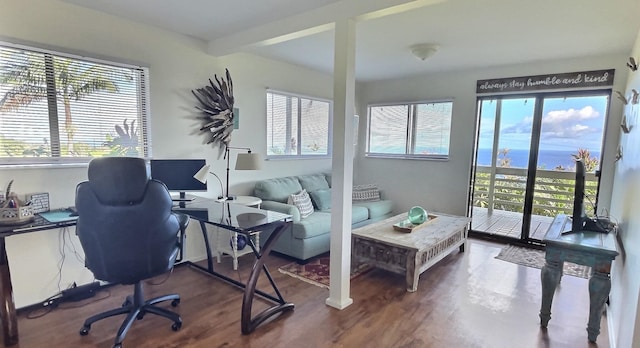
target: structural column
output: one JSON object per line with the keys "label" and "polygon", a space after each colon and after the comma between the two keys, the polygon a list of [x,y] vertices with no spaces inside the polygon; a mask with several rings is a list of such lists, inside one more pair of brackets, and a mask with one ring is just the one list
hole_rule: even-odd
{"label": "structural column", "polygon": [[333,121],[332,178],[332,206],[330,244],[330,291],[326,304],[335,308],[342,309],[354,302],[350,297],[351,234],[353,167],[353,123],[355,104],[355,21],[351,19],[342,19],[335,23],[334,64]]}

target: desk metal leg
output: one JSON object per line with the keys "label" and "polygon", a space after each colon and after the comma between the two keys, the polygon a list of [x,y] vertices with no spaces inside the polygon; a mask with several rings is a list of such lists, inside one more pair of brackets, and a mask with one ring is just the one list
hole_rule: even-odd
{"label": "desk metal leg", "polygon": [[[265,261],[268,257],[273,245],[286,228],[290,227],[290,223],[282,221],[274,223],[270,226],[276,226],[262,248],[257,247],[249,237],[248,242],[256,258],[248,279],[248,283],[244,284],[236,280],[214,271],[213,266],[213,259],[208,240],[206,229],[206,222],[200,221],[201,226],[205,241],[205,245],[207,252],[207,269],[191,262],[187,262],[193,267],[241,288],[244,289],[243,301],[241,313],[241,330],[243,334],[248,334],[254,331],[256,327],[269,318],[277,314],[294,309],[294,304],[286,302],[282,296],[266,266]],[[264,310],[252,318],[251,313],[254,298],[256,294],[273,302],[276,304]],[[270,283],[276,295],[275,296],[255,288],[261,272],[264,272]]]}
{"label": "desk metal leg", "polygon": [[[265,260],[268,256],[273,246],[285,228],[289,227],[290,223],[281,222],[273,231],[259,252],[252,241],[248,241],[256,256],[256,261],[255,261],[246,286],[243,298],[241,326],[243,334],[248,334],[254,331],[256,327],[269,318],[282,312],[294,309],[294,304],[286,302],[279,291],[265,264]],[[259,276],[263,270],[278,297],[277,304],[264,310],[253,318],[251,316],[252,305],[256,292],[256,286]]]}
{"label": "desk metal leg", "polygon": [[213,263],[213,259],[210,245],[206,226],[206,222],[200,221],[200,224],[203,235],[206,250],[207,258],[207,268],[210,273],[214,273]]}
{"label": "desk metal leg", "polygon": [[0,319],[2,322],[2,328],[4,340],[4,345],[7,346],[18,343],[18,335],[17,320],[15,306],[13,299],[13,293],[10,273],[4,237],[0,238],[0,291],[1,308],[0,309]]}

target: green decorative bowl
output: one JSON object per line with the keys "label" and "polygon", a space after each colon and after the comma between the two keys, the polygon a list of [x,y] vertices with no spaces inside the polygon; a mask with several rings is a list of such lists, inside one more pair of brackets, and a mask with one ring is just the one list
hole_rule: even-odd
{"label": "green decorative bowl", "polygon": [[428,215],[427,211],[423,208],[419,206],[414,206],[409,210],[408,214],[408,218],[411,223],[415,225],[418,225],[423,223],[428,220]]}

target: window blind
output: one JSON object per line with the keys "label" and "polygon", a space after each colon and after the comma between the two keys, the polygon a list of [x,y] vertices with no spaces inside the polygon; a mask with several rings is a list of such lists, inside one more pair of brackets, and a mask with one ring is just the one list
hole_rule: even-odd
{"label": "window blind", "polygon": [[297,95],[271,91],[267,91],[267,155],[272,157],[283,156],[327,156],[330,152],[330,137],[331,103],[328,101]]}
{"label": "window blind", "polygon": [[147,107],[146,68],[95,60],[22,46],[0,44],[0,164],[87,162],[93,157],[114,156],[149,157]]}
{"label": "window blind", "polygon": [[369,106],[369,119],[367,156],[375,156],[430,158],[447,158],[449,154],[450,135],[451,129],[452,101],[441,102],[381,105]]}

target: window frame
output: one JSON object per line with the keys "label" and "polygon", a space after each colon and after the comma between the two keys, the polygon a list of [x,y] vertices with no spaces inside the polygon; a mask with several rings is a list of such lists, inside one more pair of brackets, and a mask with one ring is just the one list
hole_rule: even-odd
{"label": "window frame", "polygon": [[[297,148],[297,154],[289,154],[275,155],[269,153],[268,135],[265,132],[265,139],[267,140],[266,149],[266,160],[308,159],[329,159],[332,157],[333,147],[333,100],[324,98],[310,96],[298,93],[289,92],[273,89],[266,89],[265,94],[265,119],[268,124],[268,117],[267,100],[269,97],[269,93],[289,97],[298,98],[298,110],[297,119],[298,123],[297,136],[298,140],[296,144]],[[301,139],[303,131],[302,122],[301,99],[307,99],[315,101],[324,102],[328,103],[328,122],[327,126],[328,131],[327,138],[327,153],[315,155],[302,154],[302,141]],[[265,127],[266,132],[268,132],[268,127]]]}
{"label": "window frame", "polygon": [[[63,51],[64,49],[53,49],[30,44],[23,44],[0,40],[0,48],[5,48],[28,51],[38,54],[42,54],[45,58],[44,65],[50,64],[49,59],[59,57],[76,61],[94,63],[119,68],[137,70],[140,81],[136,88],[136,98],[139,102],[136,123],[136,127],[140,133],[142,143],[140,147],[142,154],[137,156],[146,160],[152,157],[150,123],[150,100],[149,67],[136,64],[128,63],[112,58],[100,58]],[[15,168],[54,167],[79,167],[86,166],[94,157],[61,157],[59,149],[62,145],[59,129],[52,130],[50,126],[58,124],[57,118],[61,111],[57,105],[58,95],[53,102],[48,95],[46,102],[48,111],[48,126],[51,137],[51,155],[47,157],[0,157],[0,168],[10,169]],[[51,93],[49,85],[47,83],[47,94]],[[52,103],[55,107],[56,113],[52,113]],[[57,136],[57,145],[52,144]],[[49,72],[45,71],[48,79]],[[57,151],[53,148],[57,146]]]}
{"label": "window frame", "polygon": [[[451,141],[451,133],[454,111],[454,98],[441,99],[407,102],[380,103],[370,104],[367,105],[367,128],[365,152],[365,157],[372,158],[386,158],[397,159],[420,160],[447,161],[450,159]],[[427,104],[438,104],[441,103],[451,103],[451,111],[449,129],[449,141],[447,154],[416,154],[410,153],[410,149],[415,148],[416,142],[416,110],[418,105]],[[371,109],[375,107],[383,107],[386,106],[408,106],[405,150],[405,154],[398,154],[374,152],[370,152],[371,142],[371,119]]]}

